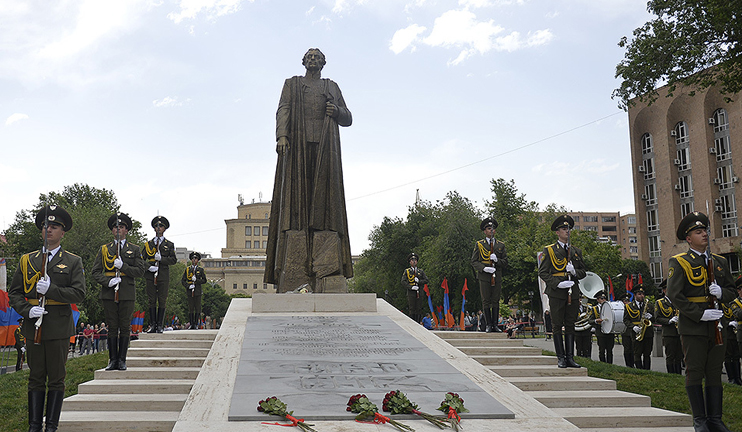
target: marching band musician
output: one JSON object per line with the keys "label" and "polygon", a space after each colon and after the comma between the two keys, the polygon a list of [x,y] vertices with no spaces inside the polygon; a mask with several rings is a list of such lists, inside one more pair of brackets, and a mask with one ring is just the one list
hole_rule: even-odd
{"label": "marching band musician", "polygon": [[498,223],[493,217],[486,217],[480,224],[480,229],[484,232],[485,238],[476,242],[472,255],[471,264],[475,271],[479,284],[479,289],[486,322],[485,332],[502,332],[498,325],[499,319],[499,308],[501,296],[502,272],[507,266],[508,262],[504,243],[495,239],[495,234]]}
{"label": "marching band musician", "polygon": [[[738,324],[742,319],[742,274],[736,279],[735,284],[738,295],[739,296],[729,303],[729,309],[731,312],[734,320],[730,321],[730,325],[736,330],[736,342],[738,352],[742,352],[742,329],[738,329]],[[742,384],[742,378],[740,375],[739,363],[738,362],[736,371],[737,382],[734,384]]]}
{"label": "marching band musician", "polygon": [[143,258],[146,262],[148,270],[145,274],[146,288],[150,317],[150,329],[147,333],[162,333],[167,299],[170,280],[169,275],[169,267],[177,262],[174,243],[164,238],[164,233],[170,226],[168,219],[159,215],[152,219],[151,224],[155,231],[155,237],[146,243],[143,252]]}
{"label": "marching band musician", "polygon": [[682,374],[682,350],[680,336],[677,329],[678,318],[678,310],[673,305],[666,293],[667,285],[667,279],[664,279],[659,286],[664,296],[656,301],[656,322],[662,325],[662,340],[665,351],[667,373]]}
{"label": "marching band musician", "polygon": [[[624,359],[626,367],[633,368],[635,367],[634,362],[634,346],[635,338],[632,327],[627,326],[626,325],[621,337],[622,341]],[[631,299],[631,295],[627,292],[621,297],[621,301],[624,303],[624,311],[626,306],[630,303]]]}
{"label": "marching band musician", "polygon": [[[718,321],[723,317],[723,311],[711,307],[711,303],[718,299],[721,303],[732,301],[735,297],[733,280],[727,260],[718,254],[708,258],[709,236],[707,230],[710,221],[707,216],[699,212],[691,212],[681,220],[676,233],[678,239],[687,241],[690,250],[673,256],[669,261],[667,295],[680,312],[678,324],[686,367],[686,392],[688,396],[693,417],[695,431],[728,431],[722,420],[722,411],[723,389],[721,379],[722,364],[724,357],[723,334],[724,328],[718,329]],[[715,282],[710,282],[707,271],[707,263],[712,265]],[[721,344],[717,344],[717,330],[722,333]],[[703,385],[705,379],[705,398]]]}
{"label": "marching band musician", "polygon": [[202,293],[202,285],[207,282],[205,273],[203,268],[197,265],[201,258],[201,253],[193,251],[188,255],[192,265],[187,267],[181,279],[181,283],[186,289],[186,295],[189,312],[190,329],[198,329],[198,325],[201,317]]}
{"label": "marching band musician", "polygon": [[634,355],[634,364],[636,368],[649,370],[651,367],[651,354],[653,346],[653,329],[651,321],[654,315],[654,305],[645,300],[645,293],[642,284],[638,284],[636,289],[634,289],[634,301],[626,304],[625,312],[623,317],[624,325],[632,330],[634,339],[633,349]]}
{"label": "marching band musician", "polygon": [[406,290],[408,302],[408,316],[417,323],[421,323],[422,319],[420,312],[421,307],[426,296],[425,294],[420,292],[423,286],[429,283],[428,279],[423,270],[417,267],[419,256],[413,252],[408,255],[408,261],[410,265],[403,273],[401,280],[402,285]]}
{"label": "marching band musician", "polygon": [[102,245],[93,264],[91,273],[94,279],[101,284],[100,298],[104,311],[105,320],[109,327],[108,339],[109,351],[109,363],[105,370],[126,370],[126,357],[130,336],[130,324],[135,305],[136,290],[135,285],[135,278],[143,277],[146,267],[139,247],[127,241],[126,237],[132,226],[132,222],[129,216],[123,213],[115,213],[109,217],[107,223],[114,237],[112,242]]}
{"label": "marching band musician", "polygon": [[[46,206],[37,213],[35,220],[36,226],[45,233],[45,248],[23,255],[15,272],[8,292],[10,305],[22,316],[29,318],[22,321],[21,331],[28,342],[26,347],[30,372],[28,384],[28,405],[29,431],[41,432],[46,398],[46,431],[57,431],[65,390],[66,364],[70,339],[75,333],[71,304],[84,301],[86,289],[82,259],[62,248],[60,243],[65,233],[71,229],[73,224],[71,216],[60,206]],[[38,329],[40,336],[35,342],[36,324],[40,318],[42,323]],[[46,268],[45,275],[41,271],[44,259]],[[39,296],[45,297],[44,305],[40,304]]]}
{"label": "marching band musician", "polygon": [[[738,299],[731,301],[729,307],[725,304],[721,304],[724,314],[722,321],[723,325],[727,328],[725,343],[725,352],[724,367],[726,371],[728,382],[732,384],[742,385],[742,381],[740,378],[740,351],[737,342],[737,329],[738,323],[730,306]],[[742,284],[742,276],[735,281],[735,286],[740,286],[737,284]]]}
{"label": "marching band musician", "polygon": [[574,226],[574,219],[568,215],[563,215],[556,218],[551,228],[558,237],[558,242],[544,247],[542,260],[539,266],[539,277],[545,282],[553,323],[553,338],[558,361],[558,367],[563,368],[570,367],[577,368],[582,367],[573,360],[574,351],[575,323],[577,317],[580,292],[578,281],[586,277],[586,271],[581,251],[569,243],[570,231]]}
{"label": "marching band musician", "polygon": [[590,307],[586,296],[582,295],[581,294],[578,312],[578,319],[575,328],[575,333],[576,355],[582,357],[590,359],[591,358],[592,338],[592,327],[589,322]]}
{"label": "marching band musician", "polygon": [[602,328],[601,307],[607,300],[605,291],[600,290],[595,296],[598,304],[591,307],[590,306],[588,318],[590,324],[594,326],[598,347],[600,361],[612,364],[613,362],[613,351],[615,343],[614,335],[611,333],[603,333]]}

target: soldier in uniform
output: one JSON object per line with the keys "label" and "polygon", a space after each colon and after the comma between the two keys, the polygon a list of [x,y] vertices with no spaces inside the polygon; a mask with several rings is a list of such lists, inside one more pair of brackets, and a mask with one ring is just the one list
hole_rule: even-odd
{"label": "soldier in uniform", "polygon": [[558,361],[558,368],[570,367],[578,368],[582,367],[573,360],[574,351],[575,323],[577,318],[580,292],[579,285],[579,280],[585,278],[586,270],[581,251],[569,243],[570,231],[574,225],[574,219],[568,215],[563,215],[556,218],[551,227],[558,237],[558,241],[544,248],[541,262],[539,266],[539,276],[546,284],[546,292],[549,302],[553,325],[553,338]]}
{"label": "soldier in uniform", "polygon": [[[709,235],[707,231],[709,220],[707,216],[699,212],[692,212],[681,220],[676,233],[678,239],[687,241],[690,250],[673,256],[669,261],[667,295],[680,312],[678,325],[686,366],[686,391],[689,399],[696,431],[728,431],[722,420],[722,408],[723,390],[721,380],[721,372],[725,349],[723,344],[724,338],[717,344],[717,331],[724,332],[724,328],[718,330],[718,323],[723,315],[723,311],[709,305],[718,302],[730,302],[735,298],[734,283],[727,260],[718,254],[708,258]],[[707,262],[710,258],[715,281],[711,283],[707,270]],[[705,399],[703,384],[705,379]]]}
{"label": "soldier in uniform", "polygon": [[[732,384],[742,385],[742,380],[740,380],[740,351],[737,342],[737,329],[738,323],[735,319],[731,304],[735,303],[733,299],[729,307],[725,304],[721,304],[724,315],[722,322],[727,329],[725,343],[725,352],[724,367],[726,371],[728,382]],[[735,282],[735,287],[742,283],[742,275]]]}
{"label": "soldier in uniform", "polygon": [[592,338],[592,327],[589,321],[590,307],[587,296],[582,295],[580,301],[578,312],[578,319],[575,328],[575,333],[576,355],[582,357],[590,359],[591,358]]}
{"label": "soldier in uniform", "polygon": [[651,354],[653,346],[653,329],[651,321],[654,315],[654,305],[648,301],[645,301],[645,293],[642,285],[640,283],[633,292],[635,297],[633,302],[626,304],[623,319],[625,325],[632,330],[632,336],[634,339],[633,349],[634,357],[634,364],[636,368],[649,370],[651,367]]}
{"label": "soldier in uniform", "polygon": [[[131,243],[125,239],[132,226],[132,222],[129,216],[123,213],[115,213],[108,220],[108,226],[112,231],[114,238],[112,242],[101,246],[94,263],[91,272],[94,279],[101,284],[100,298],[104,311],[105,319],[109,326],[108,340],[109,348],[109,363],[105,370],[126,370],[126,357],[130,336],[130,324],[135,305],[136,292],[135,279],[143,276],[146,268],[139,246]],[[118,290],[118,301],[116,301],[116,294]]]}
{"label": "soldier in uniform", "polygon": [[186,268],[180,282],[186,289],[186,295],[189,312],[190,329],[197,329],[201,314],[202,298],[202,284],[205,284],[207,281],[204,269],[198,265],[201,258],[201,253],[193,251],[189,255],[192,264]]}
{"label": "soldier in uniform", "polygon": [[408,257],[410,267],[405,270],[401,278],[401,283],[406,291],[408,302],[408,316],[416,322],[420,324],[422,316],[420,312],[425,294],[420,294],[420,286],[424,287],[425,284],[429,283],[428,279],[423,270],[417,267],[419,256],[413,252]]}
{"label": "soldier in uniform", "polygon": [[599,361],[611,364],[613,363],[613,351],[615,343],[614,335],[611,333],[603,333],[602,328],[601,307],[607,300],[606,295],[604,291],[599,291],[595,296],[598,304],[590,307],[588,316],[590,324],[594,325],[599,353]]}
{"label": "soldier in uniform", "polygon": [[[621,337],[622,341],[624,359],[626,367],[634,368],[634,344],[635,338],[632,327],[626,326],[624,330]],[[624,303],[624,307],[630,303],[631,299],[631,295],[627,292],[621,297],[621,301]]]}
{"label": "soldier in uniform", "polygon": [[[82,258],[63,250],[60,243],[65,233],[71,229],[73,222],[71,216],[59,206],[46,206],[37,213],[35,221],[38,228],[45,232],[46,248],[22,256],[8,291],[10,304],[24,319],[21,331],[26,340],[33,341],[27,347],[29,369],[28,398],[29,432],[41,432],[45,398],[46,402],[46,431],[57,431],[65,389],[66,365],[70,337],[75,334],[71,304],[84,300],[86,290]],[[36,322],[41,319],[39,345],[34,342]],[[44,306],[40,301],[40,296],[44,297]],[[43,264],[47,270],[42,271]]]}
{"label": "soldier in uniform", "polygon": [[[738,324],[742,319],[742,275],[735,280],[735,285],[738,295],[739,296],[729,303],[729,308],[734,321],[730,321],[730,325],[736,330],[736,341],[734,342],[737,346],[738,352],[742,352],[742,329],[738,329]],[[740,370],[737,368],[736,377],[739,382],[735,382],[735,384],[742,384],[742,377],[740,377]],[[727,343],[729,343],[729,339],[727,339]],[[737,366],[739,369],[739,364]]]}
{"label": "soldier in uniform", "polygon": [[167,218],[159,215],[152,219],[151,224],[155,231],[155,237],[144,245],[143,256],[149,270],[145,274],[146,288],[150,317],[150,329],[147,333],[162,333],[170,279],[169,274],[169,266],[177,262],[174,243],[164,238],[164,232],[169,228],[170,224]]}
{"label": "soldier in uniform", "polygon": [[498,223],[494,218],[486,217],[480,224],[480,229],[484,232],[485,238],[476,243],[472,254],[471,263],[477,276],[486,324],[485,332],[501,332],[502,330],[498,327],[502,280],[502,272],[507,266],[507,255],[504,243],[495,239],[495,233]]}
{"label": "soldier in uniform", "polygon": [[660,287],[663,293],[663,297],[657,300],[655,309],[656,313],[656,322],[662,325],[662,339],[665,352],[667,373],[682,374],[682,349],[680,339],[677,328],[678,324],[678,309],[674,307],[670,299],[666,296],[667,282],[667,278],[661,282]]}
{"label": "soldier in uniform", "polygon": [[25,361],[26,345],[26,340],[21,330],[23,318],[18,319],[19,326],[14,330],[14,334],[15,344],[14,346],[17,351],[16,371],[20,371],[22,368]]}

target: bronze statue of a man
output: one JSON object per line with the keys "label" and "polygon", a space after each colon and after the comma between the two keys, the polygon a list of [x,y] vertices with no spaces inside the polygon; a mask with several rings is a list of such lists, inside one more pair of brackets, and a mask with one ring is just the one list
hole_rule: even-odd
{"label": "bronze statue of a man", "polygon": [[278,157],[271,208],[266,267],[264,281],[277,285],[277,292],[291,291],[304,284],[309,284],[315,292],[347,292],[346,278],[352,277],[352,268],[344,191],[339,132],[339,126],[351,126],[352,118],[337,84],[330,80],[321,78],[321,71],[326,62],[324,54],[318,49],[312,48],[302,57],[306,72],[304,76],[296,76],[285,80],[277,112],[276,133]]}

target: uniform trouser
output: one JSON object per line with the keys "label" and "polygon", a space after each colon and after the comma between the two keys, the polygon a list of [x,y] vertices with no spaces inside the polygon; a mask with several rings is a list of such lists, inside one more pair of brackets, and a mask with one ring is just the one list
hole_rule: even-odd
{"label": "uniform trouser", "polygon": [[650,369],[651,363],[651,354],[653,346],[653,337],[649,337],[649,332],[654,330],[650,327],[642,341],[634,341],[634,362],[636,368]]}
{"label": "uniform trouser", "polygon": [[663,344],[665,351],[666,363],[673,364],[680,363],[682,359],[682,349],[680,340],[680,336],[663,336]]}
{"label": "uniform trouser", "polygon": [[105,318],[108,325],[108,337],[119,337],[129,339],[130,333],[131,320],[135,305],[135,300],[122,300],[118,303],[112,300],[102,300]]}
{"label": "uniform trouser", "polygon": [[698,385],[702,385],[704,378],[706,387],[713,386],[721,386],[721,374],[725,351],[724,345],[715,345],[714,338],[707,336],[682,335],[681,339],[686,367],[686,387]]}
{"label": "uniform trouser", "polygon": [[165,309],[169,286],[169,279],[160,274],[157,281],[157,285],[154,284],[154,278],[146,277],[146,292],[148,299],[149,308],[160,308]]}
{"label": "uniform trouser", "polygon": [[733,337],[727,337],[725,344],[725,362],[732,362],[736,361],[740,359],[740,353],[738,344],[736,342],[736,335],[728,329],[728,335],[731,335]]}
{"label": "uniform trouser", "polygon": [[615,339],[613,333],[605,334],[599,331],[601,330],[597,328],[596,333],[596,337],[598,346],[599,356],[600,361],[609,363],[613,364],[613,351],[615,343]]}
{"label": "uniform trouser", "polygon": [[23,363],[24,355],[23,351],[19,348],[16,348],[17,352],[17,359],[16,366],[16,370],[20,370],[22,367]]}
{"label": "uniform trouser", "polygon": [[579,301],[573,299],[572,303],[568,304],[567,300],[549,296],[550,314],[552,318],[553,332],[554,335],[562,335],[562,327],[564,327],[564,334],[575,334],[574,325],[577,319],[579,308]]}
{"label": "uniform trouser", "polygon": [[591,357],[592,339],[592,334],[591,330],[587,330],[583,331],[576,331],[575,334],[576,352],[578,356],[589,358]]}
{"label": "uniform trouser", "polygon": [[482,300],[482,307],[484,311],[491,309],[492,311],[492,322],[488,324],[494,327],[498,325],[499,319],[499,305],[501,297],[501,288],[499,284],[491,285],[491,279],[486,281],[478,280],[479,284],[481,300]]}
{"label": "uniform trouser", "polygon": [[43,340],[39,346],[32,343],[27,346],[27,359],[30,371],[28,387],[28,391],[46,391],[47,387],[49,391],[64,391],[65,385],[66,370],[65,366],[69,349],[69,338],[62,339]]}
{"label": "uniform trouser", "polygon": [[190,291],[192,290],[187,290],[187,300],[189,315],[195,314],[197,319],[200,319],[201,314],[202,310],[202,296],[200,295],[191,296]]}
{"label": "uniform trouser", "polygon": [[411,318],[416,320],[420,313],[421,308],[423,299],[426,298],[425,292],[421,293],[420,290],[416,291],[409,289],[407,290],[408,308],[408,316]]}

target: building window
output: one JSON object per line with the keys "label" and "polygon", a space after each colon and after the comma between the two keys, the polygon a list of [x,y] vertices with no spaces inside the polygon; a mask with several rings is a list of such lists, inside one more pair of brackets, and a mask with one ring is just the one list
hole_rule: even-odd
{"label": "building window", "polygon": [[602,231],[607,232],[615,232],[617,231],[617,227],[615,226],[602,226]]}
{"label": "building window", "polygon": [[254,229],[254,234],[255,236],[259,236],[260,234],[260,228],[259,226],[255,226]]}
{"label": "building window", "polygon": [[685,217],[688,214],[693,212],[694,210],[694,206],[693,202],[686,202],[681,204],[680,208],[681,212],[681,217]]}
{"label": "building window", "polygon": [[654,179],[655,177],[653,158],[648,158],[650,159],[646,159],[643,161],[644,173],[644,179],[647,180]]}
{"label": "building window", "polygon": [[575,222],[579,222],[580,218],[579,216],[575,216],[573,217],[574,221]]}
{"label": "building window", "polygon": [[691,167],[690,158],[689,147],[685,147],[677,150],[677,159],[676,164],[679,171],[689,170]]}
{"label": "building window", "polygon": [[693,197],[692,175],[685,175],[683,176],[679,176],[680,194],[680,198],[689,198]]}
{"label": "building window", "polygon": [[660,240],[659,236],[648,236],[649,254],[650,258],[661,257],[661,251]]}
{"label": "building window", "polygon": [[636,227],[634,226],[632,226],[628,228],[628,233],[631,234],[635,234],[637,231]]}
{"label": "building window", "polygon": [[256,283],[253,284],[253,289],[256,290],[258,289],[258,284]]}
{"label": "building window", "polygon": [[586,222],[598,222],[598,216],[584,216],[583,221]]}
{"label": "building window", "polygon": [[267,248],[267,241],[263,240],[265,241],[262,241],[262,248],[265,249]]}
{"label": "building window", "polygon": [[252,234],[252,227],[250,226],[246,226],[245,229],[245,235],[247,236],[251,236]]}
{"label": "building window", "polygon": [[254,248],[256,249],[260,249],[260,241],[254,241]]}
{"label": "building window", "polygon": [[[657,204],[656,189],[656,183],[645,184],[645,196],[646,200],[645,205],[648,206],[655,205]],[[634,222],[632,223],[629,219],[629,224],[636,224],[634,216]]]}
{"label": "building window", "polygon": [[638,246],[630,246],[629,248],[629,252],[633,254],[634,253],[638,253]]}
{"label": "building window", "polygon": [[733,178],[732,165],[726,165],[724,166],[717,167],[717,178],[714,182],[719,185],[719,189],[722,190],[728,189],[733,187]]}
{"label": "building window", "polygon": [[651,153],[653,151],[652,138],[650,134],[646,133],[641,137],[642,151],[642,153],[645,154]]}
{"label": "building window", "polygon": [[609,235],[608,238],[610,238],[611,241],[615,243],[617,242],[617,236],[615,235]]}
{"label": "building window", "polygon": [[602,218],[602,222],[605,223],[612,223],[616,222],[616,217],[614,216],[603,216]]}
{"label": "building window", "polygon": [[715,133],[724,131],[728,130],[729,124],[728,125],[727,112],[723,109],[718,109],[713,113],[714,125],[714,131]]}
{"label": "building window", "polygon": [[729,223],[723,223],[722,226],[722,236],[725,237],[736,237],[738,234],[738,229],[737,224],[736,222],[733,222]]}
{"label": "building window", "polygon": [[247,289],[247,283],[243,283],[243,289]]}
{"label": "building window", "polygon": [[586,231],[593,231],[597,232],[598,231],[598,227],[596,226],[585,226],[584,229]]}
{"label": "building window", "polygon": [[263,283],[263,289],[266,290],[267,288],[267,283]]}
{"label": "building window", "polygon": [[689,140],[687,132],[687,128],[686,123],[681,121],[682,122],[677,123],[674,129],[675,133],[675,139],[676,145],[681,146],[689,143]]}
{"label": "building window", "polygon": [[636,244],[637,242],[637,237],[632,237],[634,236],[630,237],[629,238],[629,243]]}
{"label": "building window", "polygon": [[659,229],[657,218],[657,213],[656,209],[652,209],[652,210],[647,211],[647,230],[650,231],[655,231]]}
{"label": "building window", "polygon": [[737,217],[736,212],[736,207],[734,197],[734,195],[723,195],[719,197],[719,201],[721,206],[721,215],[722,219],[729,219]]}
{"label": "building window", "polygon": [[264,219],[265,217],[265,219],[269,219],[269,213],[266,212],[265,215]]}
{"label": "building window", "polygon": [[251,219],[251,214],[247,214],[249,215],[246,215],[246,219]]}
{"label": "building window", "polygon": [[636,225],[636,216],[631,216],[627,217],[628,224],[632,225]]}
{"label": "building window", "polygon": [[233,285],[233,289],[236,290],[237,288],[237,283],[234,283]]}
{"label": "building window", "polygon": [[715,139],[714,147],[716,154],[716,158],[717,162],[729,159],[731,157],[730,138],[728,134],[725,134]]}
{"label": "building window", "polygon": [[252,244],[252,241],[248,240],[245,243],[245,249],[251,249],[252,247],[251,248]]}
{"label": "building window", "polygon": [[653,281],[657,284],[661,283],[663,279],[662,264],[661,262],[654,262],[650,263],[650,271],[652,275]]}

